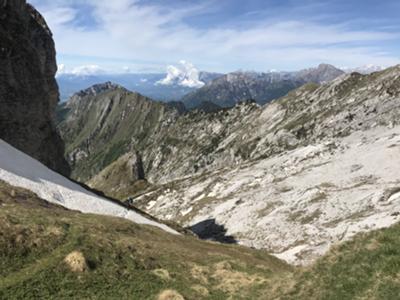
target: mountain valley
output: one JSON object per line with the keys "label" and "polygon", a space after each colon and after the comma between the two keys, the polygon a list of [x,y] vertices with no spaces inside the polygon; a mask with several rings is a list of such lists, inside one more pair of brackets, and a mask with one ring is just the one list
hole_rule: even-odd
{"label": "mountain valley", "polygon": [[[161,219],[171,220],[189,228],[210,220],[226,228],[228,233],[240,243],[251,247],[264,248],[291,263],[309,264],[328,251],[332,244],[349,239],[357,233],[385,227],[398,222],[398,181],[395,159],[398,131],[398,104],[400,68],[394,67],[368,76],[355,73],[343,75],[335,80],[321,85],[310,83],[267,105],[261,106],[253,102],[241,102],[233,108],[210,113],[199,112],[177,113],[161,121],[162,129],[153,132],[151,138],[137,139],[134,155],[139,155],[144,172],[140,181],[127,175],[119,166],[129,165],[128,171],[136,168],[128,163],[133,157],[124,155],[99,175],[91,178],[88,184],[122,200],[129,199],[130,203]],[[216,240],[206,223],[204,228],[197,227],[197,234]],[[84,139],[85,147],[97,149],[96,144],[90,145],[91,139]],[[97,130],[87,134],[96,141]],[[126,112],[122,111],[115,119],[120,120]],[[83,157],[90,157],[90,152],[85,152]],[[99,97],[108,97],[107,91]],[[378,166],[385,171],[378,173]],[[115,178],[122,183],[116,185]],[[349,194],[353,202],[347,199]]]}

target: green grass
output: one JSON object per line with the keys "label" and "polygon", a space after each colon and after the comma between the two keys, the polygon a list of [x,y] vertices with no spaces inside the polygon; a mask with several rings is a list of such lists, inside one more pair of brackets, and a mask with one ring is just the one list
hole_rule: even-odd
{"label": "green grass", "polygon": [[[157,295],[164,290],[175,290],[186,299],[321,299],[326,300],[369,299],[399,299],[400,291],[400,224],[384,229],[357,236],[351,241],[337,245],[310,267],[304,268],[293,268],[264,252],[235,245],[225,245],[202,241],[190,236],[173,236],[152,227],[138,225],[123,219],[77,213],[48,203],[29,192],[0,182],[0,299],[157,299]],[[64,261],[65,257],[73,251],[81,251],[87,260],[88,270],[80,273],[73,273]]]}
{"label": "green grass", "polygon": [[78,116],[63,110],[63,106],[58,107],[58,128],[66,146],[66,158],[77,149],[83,150],[88,156],[74,162],[72,177],[84,182],[91,178],[122,155],[130,151],[133,145],[139,152],[147,148],[149,141],[162,131],[160,120],[172,119],[172,111],[166,105],[156,102],[134,93],[127,93],[118,89],[100,94],[96,97],[80,101],[71,111],[80,111]]}
{"label": "green grass", "polygon": [[[291,267],[262,251],[253,250],[238,246],[223,245],[202,241],[190,236],[173,236],[152,227],[138,225],[122,219],[77,213],[46,203],[29,192],[0,183],[0,299],[157,299],[157,295],[163,290],[170,289],[177,291],[187,299],[226,299],[234,294],[235,299],[257,299],[283,278],[291,274]],[[90,270],[80,273],[73,273],[64,261],[65,256],[74,251],[81,251],[85,257]],[[170,275],[168,279],[156,275],[154,271],[162,269]],[[207,291],[207,297],[199,292],[196,287]]]}
{"label": "green grass", "polygon": [[330,300],[363,299],[386,299],[391,300],[400,298],[400,225],[396,225],[390,228],[381,230],[366,234],[360,234],[352,241],[344,243],[333,248],[330,253],[322,258],[313,266],[299,273],[296,280],[297,282],[293,288],[283,299],[319,299]]}

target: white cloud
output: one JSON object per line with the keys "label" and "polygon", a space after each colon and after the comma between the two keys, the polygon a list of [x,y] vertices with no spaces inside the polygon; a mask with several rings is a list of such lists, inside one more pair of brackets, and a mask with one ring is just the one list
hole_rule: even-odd
{"label": "white cloud", "polygon": [[47,23],[51,24],[51,27],[61,26],[67,24],[75,19],[77,11],[75,9],[67,7],[57,7],[41,12],[45,15],[46,21]]}
{"label": "white cloud", "polygon": [[57,77],[66,73],[66,68],[65,64],[62,64],[58,65],[58,68],[56,76]]}
{"label": "white cloud", "polygon": [[71,69],[69,69],[64,65],[66,64],[60,64],[58,67],[57,76],[64,75],[85,76],[90,76],[108,73],[106,70],[97,65],[84,65],[75,67]]}
{"label": "white cloud", "polygon": [[363,74],[369,74],[375,72],[381,71],[385,68],[384,67],[371,64],[367,64],[359,67],[353,68],[346,67],[342,67],[341,69],[348,73],[355,72],[357,72]]}
{"label": "white cloud", "polygon": [[129,66],[125,66],[122,68],[124,73],[131,73],[132,72],[130,67]]}
{"label": "white cloud", "polygon": [[200,74],[199,70],[194,67],[194,65],[188,62],[181,60],[177,66],[171,65],[167,67],[167,76],[163,79],[157,82],[156,84],[167,85],[178,85],[186,87],[194,88],[198,88],[203,87],[205,83],[199,80]]}
{"label": "white cloud", "polygon": [[[227,65],[245,69],[252,68],[259,69],[297,67],[296,62],[308,65],[324,62],[340,65],[354,66],[369,63],[380,65],[390,65],[400,62],[399,57],[388,53],[383,53],[382,49],[371,46],[381,44],[385,41],[399,39],[399,34],[377,30],[354,30],[341,23],[335,26],[298,20],[285,20],[283,16],[279,22],[261,21],[242,28],[232,27],[217,27],[202,29],[187,25],[184,20],[207,9],[207,4],[179,8],[156,5],[145,5],[137,0],[88,0],[84,1],[70,0],[35,0],[48,21],[54,33],[58,50],[62,55],[93,57],[105,60],[145,61],[161,65],[184,57],[205,69],[213,69],[227,72]],[[73,4],[89,4],[93,7],[92,16],[97,26],[90,29],[72,25],[70,21],[77,12]]]}
{"label": "white cloud", "polygon": [[85,76],[96,75],[100,74],[105,73],[105,69],[104,71],[100,66],[96,65],[86,65],[78,67],[77,67],[72,70],[71,73],[71,74],[81,76]]}

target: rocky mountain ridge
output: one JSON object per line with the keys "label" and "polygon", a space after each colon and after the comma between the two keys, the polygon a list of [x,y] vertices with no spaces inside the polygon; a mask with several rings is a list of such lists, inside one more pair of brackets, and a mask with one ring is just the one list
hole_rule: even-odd
{"label": "rocky mountain ridge", "polygon": [[[283,98],[263,107],[251,101],[238,103],[235,108],[218,110],[214,113],[206,113],[199,111],[176,116],[165,123],[162,131],[158,131],[151,137],[152,151],[146,151],[146,147],[140,139],[136,141],[136,146],[145,151],[141,153],[145,167],[147,178],[154,183],[165,182],[202,172],[215,169],[226,164],[237,164],[248,160],[252,160],[278,153],[288,148],[312,142],[325,136],[339,136],[347,131],[364,130],[366,125],[348,129],[346,124],[354,118],[345,115],[346,108],[350,111],[358,109],[357,105],[351,106],[346,103],[338,103],[336,98],[347,97],[353,97],[349,94],[355,89],[358,91],[358,83],[367,86],[375,80],[384,74],[392,74],[396,67],[383,72],[366,76],[355,73],[341,77],[331,83],[327,83],[320,86],[316,84],[307,84]],[[328,115],[337,115],[344,119],[335,125],[336,129],[326,123]],[[269,120],[267,112],[275,109],[278,114]],[[369,88],[358,96],[369,97],[368,93],[374,89]],[[273,125],[268,125],[279,116],[280,123]],[[97,98],[90,101],[103,101]],[[314,119],[318,115],[322,120]]]}
{"label": "rocky mountain ridge", "polygon": [[280,97],[285,96],[288,92],[297,88],[306,83],[321,83],[330,81],[344,74],[344,72],[330,65],[322,64],[316,68],[312,68],[294,72],[271,72],[267,73],[245,72],[241,71],[227,74],[212,81],[201,88],[193,92],[182,98],[187,108],[192,109],[197,107],[203,102],[209,101],[223,107],[231,107],[240,101],[251,99],[255,100],[262,105]]}
{"label": "rocky mountain ridge", "polygon": [[[240,243],[257,248],[265,248],[291,263],[308,264],[327,251],[332,244],[349,239],[357,233],[389,226],[399,221],[397,212],[400,208],[399,185],[400,179],[397,174],[395,159],[398,148],[399,127],[400,65],[372,75],[350,74],[324,85],[307,85],[262,108],[251,104],[240,108],[240,126],[220,140],[209,154],[201,157],[207,166],[197,175],[190,175],[181,167],[181,175],[177,179],[136,198],[132,202],[157,217],[174,220],[188,227],[212,219],[227,228],[227,234],[235,237]],[[217,121],[208,120],[198,126],[209,126],[207,138],[212,139],[220,134]],[[203,136],[199,131],[194,131],[187,141]],[[180,147],[175,153],[182,154],[184,148]],[[175,165],[172,172],[179,170]]]}
{"label": "rocky mountain ridge", "polygon": [[[178,103],[171,105],[153,101],[139,94],[131,92],[117,85],[108,83],[76,94],[59,108],[59,123],[58,127],[67,145],[66,150],[67,158],[73,169],[72,175],[81,180],[87,181],[121,156],[128,152],[139,153],[169,124],[179,116],[181,109]],[[97,90],[96,95],[92,93],[93,89]],[[144,172],[148,173],[145,165]]]}

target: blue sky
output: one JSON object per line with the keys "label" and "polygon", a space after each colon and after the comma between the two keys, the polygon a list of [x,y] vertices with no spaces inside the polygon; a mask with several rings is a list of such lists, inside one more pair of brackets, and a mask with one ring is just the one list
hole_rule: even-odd
{"label": "blue sky", "polygon": [[225,72],[241,69],[263,71],[272,69],[291,70],[314,66],[322,62],[334,64],[339,67],[356,67],[368,64],[387,66],[400,63],[400,21],[397,15],[400,10],[400,0],[329,0],[167,0],[31,0],[47,20],[54,34],[58,53],[58,62],[65,65],[67,70],[79,70],[88,67],[95,72],[153,72],[164,71],[167,65],[183,60],[189,61],[202,70]]}

